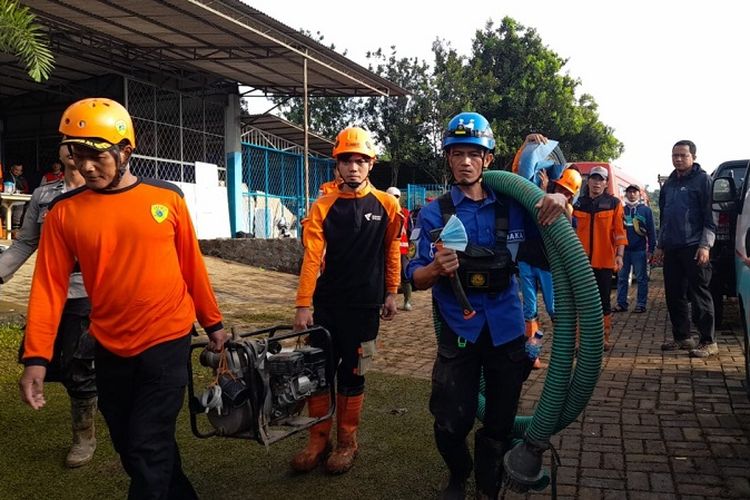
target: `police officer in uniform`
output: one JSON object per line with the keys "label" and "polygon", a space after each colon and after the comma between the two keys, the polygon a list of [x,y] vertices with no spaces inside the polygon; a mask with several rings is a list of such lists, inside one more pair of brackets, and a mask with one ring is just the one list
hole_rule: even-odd
{"label": "police officer in uniform", "polygon": [[[510,448],[510,436],[523,383],[529,375],[533,362],[525,352],[524,318],[509,248],[508,234],[523,234],[523,209],[510,199],[498,196],[482,185],[482,172],[492,164],[495,142],[489,122],[481,114],[464,112],[451,119],[443,138],[443,149],[454,180],[450,191],[421,210],[411,239],[416,245],[416,254],[409,264],[407,275],[417,290],[431,288],[438,332],[438,353],[433,370],[430,410],[433,415],[436,445],[448,468],[450,476],[441,498],[464,498],[467,479],[474,468],[478,497],[496,498],[503,476],[502,457]],[[465,226],[469,243],[464,253],[436,246],[434,239],[451,214],[455,214]],[[474,425],[478,402],[480,375],[484,372],[486,407],[484,426],[476,431],[474,464],[465,439]],[[558,194],[548,194],[538,203],[540,224],[550,224],[565,208],[565,198]],[[457,273],[476,315],[464,320],[463,311],[447,280],[452,273]]]}

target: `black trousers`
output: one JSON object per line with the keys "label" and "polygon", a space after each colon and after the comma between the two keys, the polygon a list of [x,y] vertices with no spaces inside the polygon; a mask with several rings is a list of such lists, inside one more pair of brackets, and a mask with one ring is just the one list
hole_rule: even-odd
{"label": "black trousers", "polygon": [[[96,377],[94,364],[95,350],[95,342],[89,333],[89,324],[90,304],[87,298],[67,299],[63,312],[55,340],[52,359],[48,365],[45,382],[61,382],[71,398],[80,399],[89,399],[97,396]],[[19,349],[19,363],[23,357],[23,341]]]}
{"label": "black trousers", "polygon": [[602,305],[603,315],[607,315],[611,314],[611,299],[610,297],[612,289],[612,281],[613,269],[594,268],[593,271],[597,285]]}
{"label": "black trousers", "polygon": [[197,494],[182,470],[180,457],[175,437],[176,420],[182,404],[188,376],[187,367],[190,342],[190,334],[178,339],[153,346],[137,356],[126,358],[117,356],[97,344],[96,353],[97,382],[99,397],[99,408],[107,423],[113,444],[131,481],[128,496],[129,500],[158,499],[196,499]]}
{"label": "black trousers", "polygon": [[[675,341],[683,340],[690,337],[690,316],[700,335],[700,342],[711,343],[715,342],[714,305],[710,289],[712,270],[710,263],[705,266],[699,266],[694,258],[699,246],[695,245],[676,249],[665,250],[663,269],[666,300],[672,326],[672,331]],[[689,316],[688,302],[690,302],[691,313]]]}
{"label": "black trousers", "polygon": [[[363,393],[365,386],[365,377],[354,372],[359,362],[359,350],[361,343],[375,339],[379,330],[380,312],[377,308],[356,308],[321,306],[315,305],[314,310],[314,322],[328,330],[332,337],[334,364],[337,368],[335,374],[329,374],[329,380],[336,379],[338,393],[347,396],[355,396]],[[318,347],[323,347],[321,338],[313,334],[311,338],[311,345]]]}
{"label": "black trousers", "polygon": [[484,373],[485,385],[485,409],[484,432],[487,437],[499,441],[507,441],[511,434],[523,383],[529,376],[533,363],[525,351],[526,337],[522,336],[498,347],[493,346],[488,327],[482,331],[476,343],[467,343],[462,348],[455,333],[441,320],[441,328],[438,355],[433,368],[432,379],[432,391],[429,406],[434,418],[434,430],[437,447],[452,474],[460,477],[468,475],[472,466],[465,439],[473,427],[477,414],[480,374]]}

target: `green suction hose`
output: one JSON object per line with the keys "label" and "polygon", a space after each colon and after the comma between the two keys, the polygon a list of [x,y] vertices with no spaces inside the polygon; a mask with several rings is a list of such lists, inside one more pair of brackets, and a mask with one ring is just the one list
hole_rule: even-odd
{"label": "green suction hose", "polygon": [[[533,416],[516,416],[513,432],[514,438],[523,438],[525,442],[507,454],[505,460],[506,469],[512,478],[523,486],[536,489],[546,487],[548,480],[541,470],[541,455],[548,445],[550,436],[558,432],[574,421],[587,404],[598,380],[603,354],[603,316],[597,286],[587,257],[574,231],[565,217],[561,216],[551,225],[540,229],[552,270],[556,310],[551,357],[542,393]],[[538,211],[535,207],[544,194],[539,188],[529,181],[513,173],[500,171],[493,171],[484,173],[483,184],[499,194],[515,199],[536,219]],[[478,418],[484,421],[484,380],[480,384]],[[577,323],[580,331],[580,343],[577,356],[575,350]],[[440,335],[438,321],[435,313],[436,335]]]}
{"label": "green suction hose", "polygon": [[[538,483],[546,484],[541,468],[541,456],[548,446],[550,436],[573,422],[588,403],[599,377],[603,353],[603,316],[597,286],[587,257],[576,235],[567,220],[561,216],[550,226],[540,228],[552,270],[556,307],[552,352],[543,391],[534,414],[530,419],[522,417],[517,418],[514,430],[524,438],[524,443],[506,454],[504,462],[510,478],[525,487],[533,487]],[[492,171],[485,174],[483,181],[487,187],[499,194],[508,196],[518,201],[536,220],[538,212],[535,206],[545,193],[529,181],[509,172]],[[580,343],[577,359],[575,355],[576,318],[580,329]]]}

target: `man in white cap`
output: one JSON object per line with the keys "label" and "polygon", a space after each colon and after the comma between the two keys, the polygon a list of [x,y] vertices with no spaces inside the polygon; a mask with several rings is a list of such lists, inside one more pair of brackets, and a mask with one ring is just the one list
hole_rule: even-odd
{"label": "man in white cap", "polygon": [[605,340],[603,349],[610,350],[611,316],[611,306],[610,297],[612,276],[613,272],[619,272],[623,265],[624,247],[628,243],[623,223],[623,207],[619,199],[605,192],[609,173],[605,167],[597,166],[591,169],[587,182],[588,192],[579,198],[574,207],[573,216],[576,220],[576,232],[590,261],[598,287],[602,304]]}

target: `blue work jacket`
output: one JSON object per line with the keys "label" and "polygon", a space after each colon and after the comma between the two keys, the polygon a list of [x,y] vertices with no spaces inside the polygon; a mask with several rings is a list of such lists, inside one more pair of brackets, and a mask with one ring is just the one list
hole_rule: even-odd
{"label": "blue work jacket", "polygon": [[[450,286],[441,280],[433,286],[432,293],[438,308],[449,327],[459,336],[472,343],[476,342],[483,328],[488,324],[494,345],[498,346],[515,339],[525,331],[521,300],[516,279],[512,277],[510,286],[500,293],[492,294],[480,292],[468,292],[467,296],[476,313],[472,319],[465,320],[460,306]],[[495,248],[495,203],[497,198],[492,190],[486,190],[487,197],[481,201],[474,201],[466,197],[458,187],[452,186],[451,197],[456,210],[456,215],[465,227],[469,242],[482,246],[491,248]],[[411,281],[417,268],[429,265],[434,260],[435,246],[430,236],[431,230],[445,226],[438,201],[435,200],[421,209],[416,226],[412,232],[411,240],[415,247],[415,255],[410,261],[406,272],[407,278]],[[514,248],[525,236],[523,208],[511,199],[501,197],[501,202],[508,204],[508,245],[514,255]]]}

